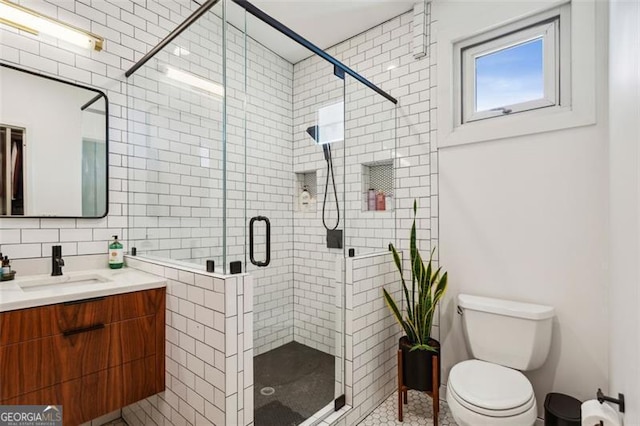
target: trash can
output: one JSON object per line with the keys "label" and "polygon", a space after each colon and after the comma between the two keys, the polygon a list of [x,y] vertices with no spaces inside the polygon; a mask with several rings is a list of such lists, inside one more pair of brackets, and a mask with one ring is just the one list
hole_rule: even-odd
{"label": "trash can", "polygon": [[545,417],[545,426],[581,426],[581,402],[571,396],[559,393],[548,393],[544,401]]}

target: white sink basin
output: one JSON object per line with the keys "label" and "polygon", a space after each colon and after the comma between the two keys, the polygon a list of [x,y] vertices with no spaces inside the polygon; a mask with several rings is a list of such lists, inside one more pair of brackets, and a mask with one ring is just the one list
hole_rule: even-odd
{"label": "white sink basin", "polygon": [[58,289],[75,288],[75,287],[109,282],[110,280],[98,274],[72,274],[60,276],[19,281],[18,284],[23,291],[38,291],[48,289]]}

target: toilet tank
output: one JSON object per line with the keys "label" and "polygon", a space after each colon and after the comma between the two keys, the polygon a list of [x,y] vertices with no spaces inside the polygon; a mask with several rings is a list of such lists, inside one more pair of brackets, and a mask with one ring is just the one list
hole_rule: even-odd
{"label": "toilet tank", "polygon": [[554,307],[463,294],[458,294],[458,304],[462,317],[464,331],[469,350],[474,358],[524,371],[537,369],[543,364],[549,353],[552,331],[552,323],[555,312]]}

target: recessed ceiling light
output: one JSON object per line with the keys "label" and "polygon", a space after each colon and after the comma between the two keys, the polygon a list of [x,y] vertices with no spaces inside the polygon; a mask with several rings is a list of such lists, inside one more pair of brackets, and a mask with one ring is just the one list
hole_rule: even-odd
{"label": "recessed ceiling light", "polygon": [[393,70],[393,69],[397,68],[397,65],[396,64],[392,64],[387,67],[387,71]]}

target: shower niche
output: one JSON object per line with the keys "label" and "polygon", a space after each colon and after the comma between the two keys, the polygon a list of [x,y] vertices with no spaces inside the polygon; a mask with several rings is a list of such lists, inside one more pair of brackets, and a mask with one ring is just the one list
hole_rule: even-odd
{"label": "shower niche", "polygon": [[[317,170],[312,171],[296,172],[295,191],[294,195],[295,197],[294,203],[296,212],[315,212],[317,203]],[[303,195],[306,189],[308,196]]]}
{"label": "shower niche", "polygon": [[393,211],[395,206],[394,189],[394,170],[393,159],[362,164],[362,189],[361,193],[362,197],[362,211],[385,212]]}

